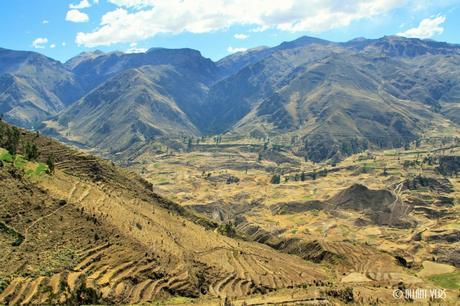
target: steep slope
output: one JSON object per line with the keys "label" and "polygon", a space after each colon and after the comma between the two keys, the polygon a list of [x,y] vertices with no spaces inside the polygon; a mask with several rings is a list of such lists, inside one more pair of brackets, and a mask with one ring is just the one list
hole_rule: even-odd
{"label": "steep slope", "polygon": [[67,71],[61,63],[34,52],[15,51],[4,49],[0,49],[0,111],[8,121],[24,126],[30,127],[35,126],[42,120],[50,115],[55,115],[65,107],[83,95],[83,92],[78,83],[71,72]]}
{"label": "steep slope", "polygon": [[336,49],[331,46],[325,46],[315,44],[292,49],[288,48],[273,53],[259,61],[245,66],[238,72],[220,81],[211,88],[208,96],[203,107],[203,116],[208,116],[209,120],[203,123],[200,127],[205,133],[221,133],[231,129],[237,122],[251,111],[257,104],[267,97],[272,95],[286,85],[286,79],[293,71],[298,66],[311,64],[333,53]]}
{"label": "steep slope", "polygon": [[214,225],[172,202],[166,200],[152,192],[152,185],[132,173],[119,169],[109,162],[74,151],[48,138],[22,132],[20,140],[31,141],[37,145],[42,160],[51,155],[55,158],[55,170],[53,175],[30,178],[9,162],[2,162],[0,173],[5,188],[0,188],[0,196],[2,200],[0,276],[2,285],[0,291],[0,302],[8,304],[48,303],[91,304],[129,304],[150,302],[173,295],[196,297],[203,295],[236,297],[258,292],[266,292],[287,287],[299,287],[307,285],[321,286],[327,275],[319,266],[306,262],[298,257],[280,253],[260,244],[231,239],[210,230]]}
{"label": "steep slope", "polygon": [[188,49],[175,49],[153,48],[144,53],[138,53],[128,54],[120,52],[103,53],[99,52],[91,53],[84,53],[66,62],[65,66],[76,74],[83,87],[86,91],[90,91],[105,81],[119,73],[129,69],[136,68],[147,65],[171,65],[178,69],[185,70],[190,74],[194,74],[195,78],[204,83],[211,82],[217,73],[217,69],[214,63],[210,60],[203,57],[199,51]]}
{"label": "steep slope", "polygon": [[237,72],[247,65],[255,63],[269,56],[277,51],[293,49],[301,47],[305,47],[311,45],[326,45],[333,46],[335,43],[312,37],[304,36],[292,41],[284,42],[277,46],[271,48],[267,47],[258,47],[250,49],[246,51],[234,53],[218,61],[216,64],[220,69],[220,74],[225,77],[233,74]]}
{"label": "steep slope", "polygon": [[[337,160],[368,148],[396,147],[408,144],[422,135],[424,130],[442,126],[458,124],[458,104],[460,97],[460,47],[456,45],[425,40],[388,36],[378,39],[357,39],[344,43],[335,43],[305,36],[269,49],[262,47],[231,55],[215,63],[191,49],[170,49],[154,48],[145,53],[127,54],[119,52],[105,53],[101,52],[83,53],[61,66],[69,70],[61,74],[79,82],[85,93],[78,103],[63,111],[57,89],[45,93],[47,98],[29,100],[30,96],[42,96],[42,91],[21,76],[6,74],[0,77],[0,89],[7,120],[43,120],[42,109],[49,107],[46,116],[61,111],[58,116],[47,122],[45,131],[70,141],[96,148],[105,153],[119,153],[129,147],[140,148],[154,139],[195,137],[228,133],[235,137],[260,137],[286,144],[298,155],[314,161],[330,159]],[[11,71],[19,68],[9,63],[4,70]],[[56,102],[47,107],[48,100]],[[54,81],[50,85],[65,84]]]}
{"label": "steep slope", "polygon": [[[136,69],[128,70],[110,79],[59,115],[57,122],[59,126],[54,130],[71,139],[89,146],[107,149],[111,152],[121,151],[134,144],[147,141],[155,137],[170,136],[195,136],[199,133],[189,118],[194,118],[193,106],[200,103],[205,93],[201,83],[189,76],[182,74],[170,66],[146,66]],[[181,84],[187,84],[187,89],[183,88]],[[50,127],[54,127],[54,123],[49,123]]]}
{"label": "steep slope", "polygon": [[399,36],[385,36],[379,39],[355,39],[343,44],[346,47],[372,54],[379,54],[391,57],[415,57],[425,55],[460,55],[460,45],[446,43],[444,42],[438,42],[431,40],[423,40],[416,38],[407,38]]}
{"label": "steep slope", "polygon": [[301,152],[309,159],[316,161],[334,157],[339,158],[372,146],[386,147],[399,146],[414,139],[425,128],[429,125],[429,121],[434,115],[429,108],[418,102],[399,99],[387,92],[391,85],[387,85],[379,74],[384,65],[397,65],[389,60],[381,63],[377,62],[371,63],[357,55],[334,54],[314,63],[299,66],[285,78],[285,86],[272,95],[266,98],[260,103],[236,125],[235,132],[250,134],[256,131],[273,136],[286,133],[303,137]]}
{"label": "steep slope", "polygon": [[458,63],[460,48],[456,45],[396,37],[385,37],[377,40],[360,39],[340,44],[329,43],[297,44],[290,48],[283,49],[281,45],[257,62],[247,65],[235,74],[213,86],[207,99],[206,112],[214,114],[214,120],[203,130],[222,132],[228,131],[238,135],[262,135],[287,139],[294,136],[301,139],[296,150],[307,158],[316,161],[332,158],[339,159],[352,153],[361,151],[369,147],[398,147],[419,137],[424,130],[442,121],[444,115],[456,122],[456,105],[459,101],[460,72]]}

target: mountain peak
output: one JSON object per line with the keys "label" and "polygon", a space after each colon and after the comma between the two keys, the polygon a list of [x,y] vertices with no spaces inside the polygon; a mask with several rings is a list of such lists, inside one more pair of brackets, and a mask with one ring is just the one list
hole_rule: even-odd
{"label": "mountain peak", "polygon": [[307,36],[302,36],[302,37],[295,39],[296,40],[281,43],[278,47],[274,47],[277,49],[281,49],[279,50],[285,49],[289,49],[294,48],[301,47],[313,44],[331,44],[332,42],[318,38]]}

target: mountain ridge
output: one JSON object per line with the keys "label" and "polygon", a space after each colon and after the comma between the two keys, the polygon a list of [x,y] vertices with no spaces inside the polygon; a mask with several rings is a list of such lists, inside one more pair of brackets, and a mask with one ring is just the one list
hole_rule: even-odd
{"label": "mountain ridge", "polygon": [[[378,39],[356,39],[341,43],[305,36],[290,42],[286,42],[274,47],[261,47],[233,54],[216,62],[203,57],[199,51],[187,48],[178,49],[152,48],[145,53],[128,54],[119,52],[104,53],[99,51],[81,54],[58,66],[66,70],[66,75],[82,89],[69,106],[61,106],[38,117],[37,123],[53,116],[44,129],[56,135],[64,132],[74,134],[84,142],[85,133],[101,132],[96,138],[88,135],[87,146],[101,142],[88,139],[128,139],[125,144],[146,143],[155,135],[196,137],[224,133],[243,136],[258,135],[265,137],[296,137],[300,139],[299,154],[315,161],[341,157],[369,147],[403,145],[419,137],[424,129],[445,119],[455,125],[458,120],[457,104],[460,96],[460,81],[459,77],[460,45],[388,35]],[[138,126],[130,136],[125,135],[132,129],[125,129],[124,135],[103,128],[67,130],[69,122],[88,122],[88,116],[92,116],[91,122],[111,122],[112,127],[126,120],[120,117],[108,121],[110,101],[105,100],[106,111],[81,113],[73,110],[84,101],[104,95],[104,90],[115,90],[113,97],[125,97],[125,102],[136,108],[135,99],[141,94],[125,86],[109,89],[113,78],[126,78],[118,83],[129,83],[129,69],[139,69],[150,78],[157,78],[156,85],[150,83],[139,88],[156,87],[157,93],[146,91],[150,105],[159,104],[158,96],[169,98],[168,108],[183,114],[165,121],[153,113],[146,121],[137,116],[132,117],[129,125]],[[342,135],[344,130],[353,143],[363,141],[362,145],[351,144],[352,149],[341,150],[343,146],[350,146]],[[361,133],[359,126],[372,132]],[[156,127],[152,130],[153,125],[144,123],[156,121]],[[311,146],[321,147],[328,147],[312,151]],[[103,149],[112,151],[108,145],[102,145]],[[392,121],[390,117],[399,118]]]}

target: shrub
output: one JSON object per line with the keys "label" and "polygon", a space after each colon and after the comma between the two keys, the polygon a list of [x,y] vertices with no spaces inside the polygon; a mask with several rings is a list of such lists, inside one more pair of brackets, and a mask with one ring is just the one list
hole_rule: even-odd
{"label": "shrub", "polygon": [[281,179],[280,175],[276,174],[272,176],[271,180],[271,184],[280,184],[281,180]]}
{"label": "shrub", "polygon": [[25,147],[25,158],[28,160],[33,160],[37,159],[39,155],[37,147],[35,144],[28,142],[26,142]]}

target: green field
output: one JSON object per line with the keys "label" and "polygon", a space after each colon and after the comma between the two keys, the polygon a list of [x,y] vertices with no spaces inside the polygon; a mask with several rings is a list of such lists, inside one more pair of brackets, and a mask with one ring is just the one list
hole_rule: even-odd
{"label": "green field", "polygon": [[459,289],[460,287],[460,271],[456,271],[458,272],[444,274],[434,275],[430,277],[429,276],[429,280],[433,282],[435,284],[443,288],[450,289]]}
{"label": "green field", "polygon": [[38,177],[44,175],[48,171],[48,167],[45,163],[29,161],[22,156],[18,154],[13,157],[6,149],[0,148],[0,161],[6,162],[8,163],[12,163],[15,168],[20,169],[25,171],[26,176],[33,177]]}

